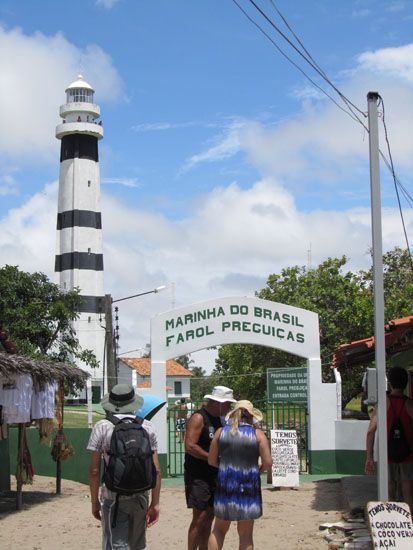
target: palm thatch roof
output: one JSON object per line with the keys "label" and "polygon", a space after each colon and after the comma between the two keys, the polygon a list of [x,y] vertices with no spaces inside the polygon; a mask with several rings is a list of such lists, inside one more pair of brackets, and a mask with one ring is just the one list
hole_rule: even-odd
{"label": "palm thatch roof", "polygon": [[35,382],[41,383],[52,381],[62,382],[67,381],[79,387],[83,387],[89,374],[79,368],[67,363],[63,363],[44,359],[34,359],[13,354],[10,354],[0,351],[0,376],[6,376],[22,374],[30,374]]}

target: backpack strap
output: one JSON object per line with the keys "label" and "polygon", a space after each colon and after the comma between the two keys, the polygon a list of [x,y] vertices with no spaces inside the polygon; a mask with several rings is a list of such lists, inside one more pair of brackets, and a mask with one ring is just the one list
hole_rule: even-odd
{"label": "backpack strap", "polygon": [[106,419],[113,423],[115,425],[123,421],[120,419],[113,414],[114,413],[108,412],[107,411],[106,418]]}
{"label": "backpack strap", "polygon": [[143,418],[139,417],[133,417],[119,418],[112,413],[108,412],[106,416],[106,419],[113,423],[115,426],[120,423],[124,422],[125,423],[136,423],[140,425],[142,425],[143,421]]}

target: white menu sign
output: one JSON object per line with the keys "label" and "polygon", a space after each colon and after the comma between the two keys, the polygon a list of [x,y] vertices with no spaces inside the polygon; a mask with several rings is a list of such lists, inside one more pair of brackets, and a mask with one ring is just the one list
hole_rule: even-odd
{"label": "white menu sign", "polygon": [[367,514],[374,547],[379,548],[402,550],[411,550],[413,547],[413,528],[411,515],[408,504],[401,502],[389,502],[368,502],[367,507]]}
{"label": "white menu sign", "polygon": [[272,487],[295,487],[299,486],[299,464],[298,457],[297,434],[296,430],[271,430],[271,443],[272,465]]}

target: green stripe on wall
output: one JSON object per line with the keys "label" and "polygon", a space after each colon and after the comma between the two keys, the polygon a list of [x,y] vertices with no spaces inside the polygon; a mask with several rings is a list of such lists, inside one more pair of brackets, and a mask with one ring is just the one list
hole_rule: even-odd
{"label": "green stripe on wall", "polygon": [[[82,429],[72,428],[66,428],[64,432],[69,442],[71,443],[75,450],[74,456],[65,461],[62,461],[62,478],[88,484],[88,473],[91,454],[86,448],[89,438],[91,430],[87,428]],[[28,446],[30,451],[35,474],[55,477],[56,473],[56,465],[51,456],[51,447],[47,445],[41,445],[39,442],[39,432],[37,428],[27,428],[27,434]],[[17,448],[18,432],[18,428],[10,428],[10,449],[11,471],[14,472],[16,467]]]}
{"label": "green stripe on wall", "polygon": [[358,475],[364,475],[365,454],[365,450],[324,450],[322,451],[309,451],[309,474],[325,474],[334,473]]}

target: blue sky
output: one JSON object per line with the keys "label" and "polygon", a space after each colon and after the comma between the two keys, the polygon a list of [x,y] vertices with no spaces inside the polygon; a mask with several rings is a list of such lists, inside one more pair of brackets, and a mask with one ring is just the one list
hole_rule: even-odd
{"label": "blue sky", "polygon": [[[370,199],[367,133],[334,105],[285,60],[231,0],[74,0],[68,4],[43,0],[1,0],[0,11],[0,261],[29,271],[40,270],[53,277],[59,144],[53,135],[66,87],[80,71],[96,90],[95,99],[101,108],[105,137],[100,146],[106,290],[117,298],[166,284],[168,291],[123,304],[121,312],[121,350],[143,347],[149,338],[149,317],[162,310],[224,295],[250,295],[263,286],[268,275],[290,265],[307,265],[310,247],[312,266],[328,257],[348,254],[351,268],[368,267],[370,241]],[[377,0],[278,0],[275,4],[332,82],[363,111],[367,111],[366,92],[376,90],[385,98],[386,118],[397,175],[412,193],[413,61],[413,1]],[[405,245],[392,181],[382,168],[383,249]],[[247,0],[236,0],[318,84],[335,93],[276,35]],[[256,2],[287,33],[270,0]],[[411,235],[412,214],[405,204],[405,219]]]}

